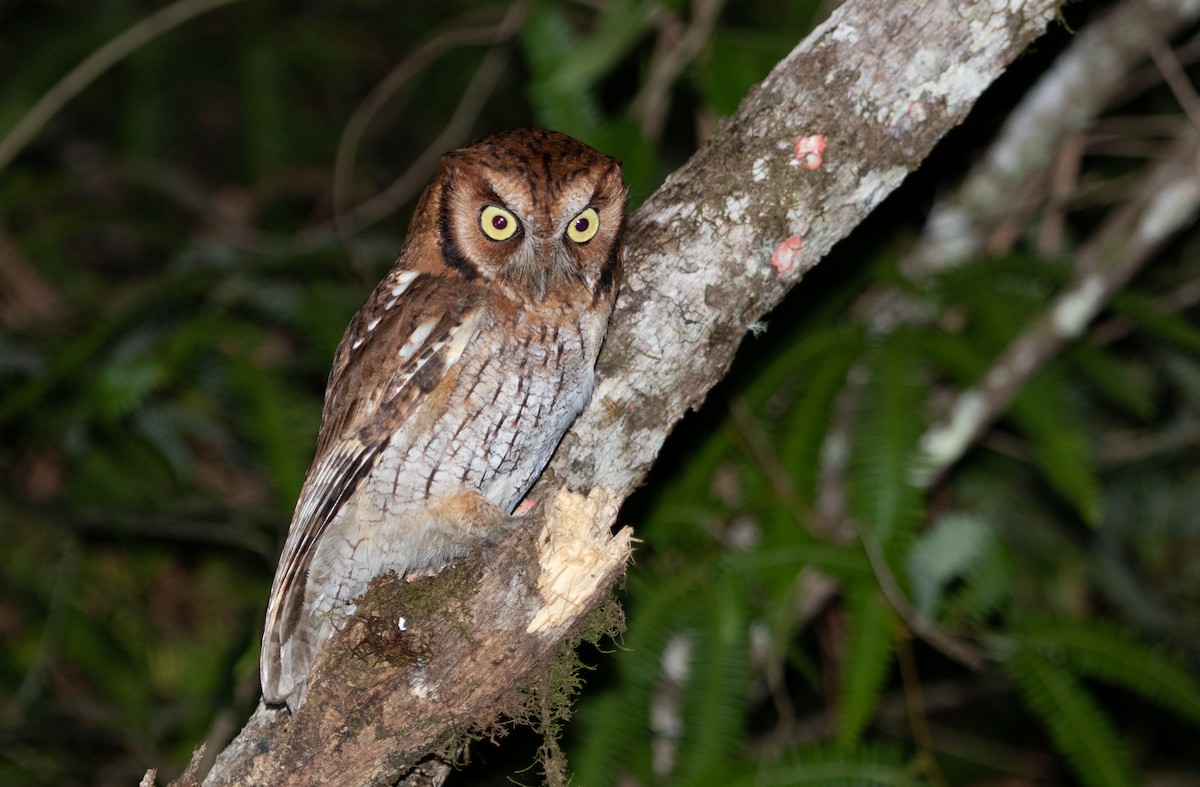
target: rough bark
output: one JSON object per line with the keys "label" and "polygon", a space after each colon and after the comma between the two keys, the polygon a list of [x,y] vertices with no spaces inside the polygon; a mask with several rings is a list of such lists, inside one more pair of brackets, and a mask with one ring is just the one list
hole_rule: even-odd
{"label": "rough bark", "polygon": [[[964,2],[960,0],[849,0],[799,45],[743,102],[736,114],[631,218],[626,249],[626,279],[601,359],[595,398],[568,435],[533,497],[542,502],[529,527],[482,561],[468,560],[424,583],[376,582],[353,622],[323,650],[307,703],[296,716],[261,706],[234,742],[218,758],[205,784],[392,784],[432,755],[451,754],[470,732],[491,729],[499,714],[517,712],[550,686],[547,677],[558,658],[596,618],[630,553],[630,531],[611,533],[618,504],[640,483],[674,424],[724,375],[745,333],[917,166],[940,138],[964,118],[980,94],[1054,17],[1055,0]],[[196,783],[196,774],[185,774],[179,784]]]}

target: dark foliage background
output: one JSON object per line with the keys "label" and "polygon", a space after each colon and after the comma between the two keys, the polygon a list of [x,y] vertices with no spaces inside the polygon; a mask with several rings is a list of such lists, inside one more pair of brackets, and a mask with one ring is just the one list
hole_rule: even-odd
{"label": "dark foliage background", "polygon": [[[917,282],[896,270],[928,211],[991,142],[997,123],[1108,4],[1081,2],[990,92],[967,124],[770,318],[766,335],[748,340],[729,380],[677,429],[649,482],[622,514],[644,540],[624,592],[630,630],[612,651],[584,654],[595,666],[564,739],[578,784],[762,784],[1185,784],[1199,779],[1200,692],[1193,677],[1200,653],[1200,286],[1200,237],[1192,228],[1158,255],[1081,339],[1054,355],[985,438],[930,491],[912,481],[921,434],[1061,289],[1077,252],[1188,120],[1150,61],[1140,61],[1103,115],[1028,183],[991,255]],[[0,784],[11,785],[133,784],[148,766],[174,776],[202,740],[220,748],[256,703],[259,626],[275,560],[315,441],[325,377],[342,328],[398,251],[409,212],[439,153],[496,129],[539,124],[567,132],[624,159],[635,203],[645,198],[829,9],[817,1],[627,0],[564,2],[183,2],[177,6],[210,11],[132,43],[130,56],[88,82],[0,172]],[[0,2],[0,136],[8,133],[77,63],[164,5],[140,0]],[[503,753],[483,742],[451,783],[501,783],[533,762],[538,742],[517,737]],[[923,319],[881,329],[877,294],[901,291],[924,307]],[[1198,46],[1180,37],[1176,60],[1195,78]]]}

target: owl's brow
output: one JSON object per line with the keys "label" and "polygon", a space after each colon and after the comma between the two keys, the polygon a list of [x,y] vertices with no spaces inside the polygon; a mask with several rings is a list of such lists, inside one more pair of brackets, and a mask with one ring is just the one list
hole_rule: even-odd
{"label": "owl's brow", "polygon": [[451,226],[450,209],[452,182],[452,175],[448,174],[442,184],[439,202],[438,229],[446,262],[452,267],[460,271],[466,280],[473,279],[478,275],[478,271],[465,257],[454,238]]}
{"label": "owl's brow", "polygon": [[508,208],[508,203],[496,192],[492,186],[488,185],[486,188],[484,195],[487,201],[503,207]]}

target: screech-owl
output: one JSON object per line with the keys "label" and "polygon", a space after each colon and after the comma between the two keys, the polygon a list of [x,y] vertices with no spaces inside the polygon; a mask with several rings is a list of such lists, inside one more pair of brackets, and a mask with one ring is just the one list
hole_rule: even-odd
{"label": "screech-owl", "polygon": [[264,700],[297,709],[305,698],[308,676],[320,647],[355,608],[370,579],[393,570],[399,575],[433,570],[499,539],[516,520],[511,515],[549,460],[561,437],[591,397],[596,359],[618,287],[626,194],[620,163],[567,136],[543,130],[517,130],[498,134],[443,156],[437,173],[420,199],[398,261],[350,323],[337,350],[328,383],[316,453],[300,495],[273,584],[264,631],[260,667]]}

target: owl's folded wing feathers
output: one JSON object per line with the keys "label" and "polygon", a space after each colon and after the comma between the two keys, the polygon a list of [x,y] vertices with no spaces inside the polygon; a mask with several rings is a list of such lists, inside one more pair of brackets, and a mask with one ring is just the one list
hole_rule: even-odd
{"label": "owl's folded wing feathers", "polygon": [[[312,617],[305,614],[307,578],[318,541],[372,469],[393,434],[414,417],[480,330],[483,316],[476,300],[443,277],[394,270],[379,286],[349,326],[336,354],[328,386],[316,455],[305,480],[273,584],[264,630],[261,675],[264,698],[269,702],[281,702],[298,696],[324,637],[319,630],[307,631]],[[387,341],[363,341],[372,333],[392,332]]]}

